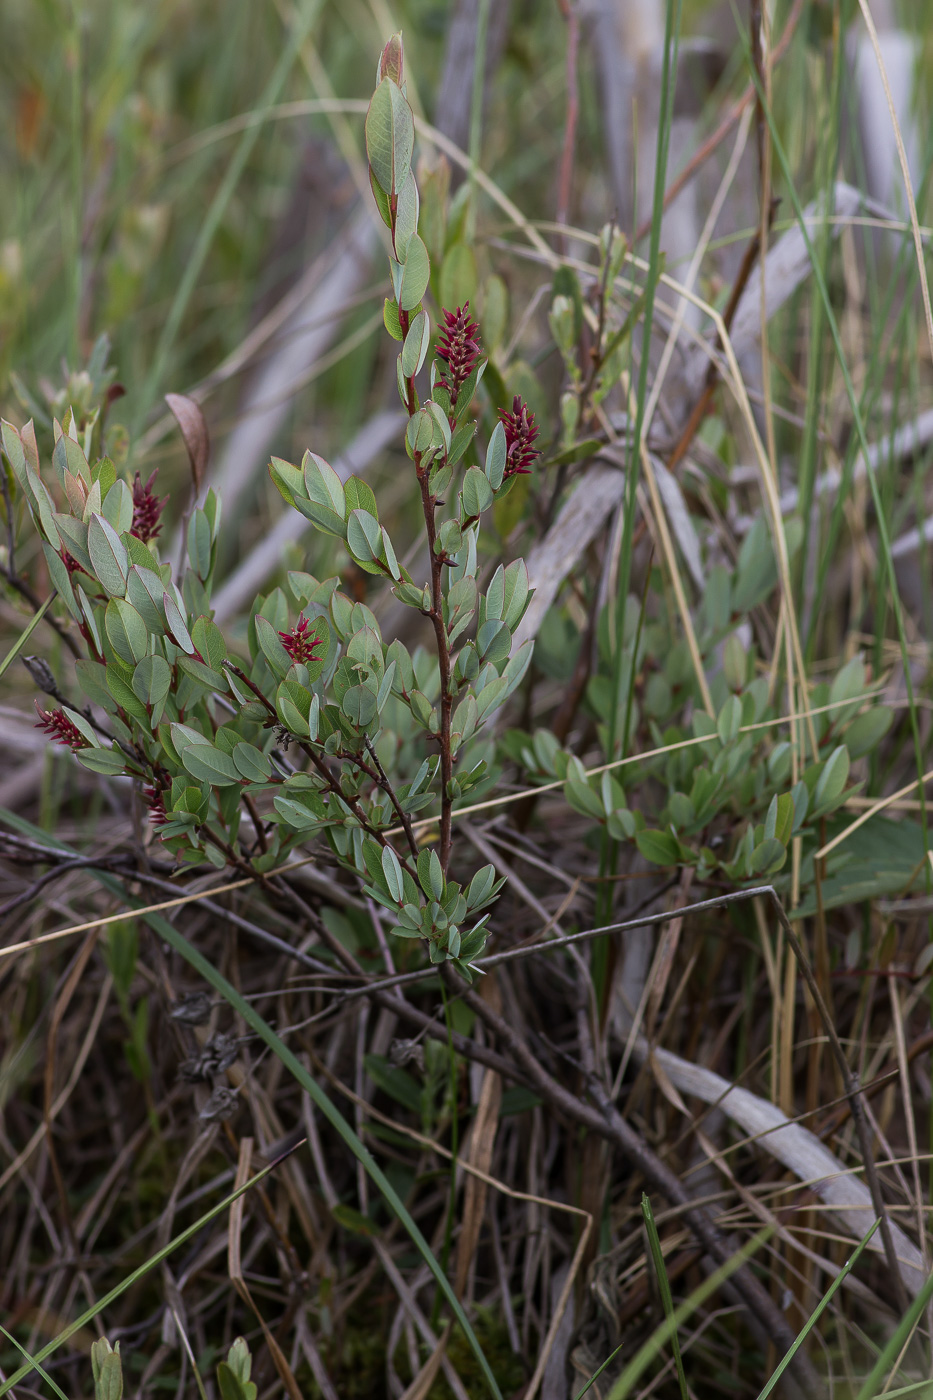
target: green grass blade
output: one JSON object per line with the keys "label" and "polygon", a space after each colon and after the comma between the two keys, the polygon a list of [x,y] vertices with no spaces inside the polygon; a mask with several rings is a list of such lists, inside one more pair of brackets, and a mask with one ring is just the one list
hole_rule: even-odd
{"label": "green grass blade", "polygon": [[644,1192],[641,1203],[643,1218],[647,1234],[650,1253],[658,1285],[661,1295],[665,1318],[671,1330],[670,1334],[671,1344],[682,1400],[689,1400],[689,1396],[674,1316],[674,1305],[660,1241],[649,1198]]}
{"label": "green grass blade", "polygon": [[[882,1391],[889,1377],[888,1373],[910,1337],[918,1322],[933,1297],[933,1275],[932,1273],[916,1296],[896,1329],[882,1351],[855,1400],[871,1400]],[[886,1395],[896,1393],[885,1391]]]}
{"label": "green grass blade", "polygon": [[607,758],[612,759],[617,738],[617,718],[620,694],[625,606],[631,570],[636,499],[640,472],[640,448],[644,424],[655,296],[661,272],[660,239],[664,208],[664,199],[680,33],[682,0],[667,0],[659,119],[647,277],[644,292],[644,313],[642,323],[642,351],[640,359],[636,403],[636,418],[630,444],[618,581],[617,602],[616,671],[613,680],[613,698],[609,718],[609,740]]}
{"label": "green grass blade", "polygon": [[[744,47],[748,71],[757,91],[768,126],[773,149],[778,161],[807,251],[811,273],[820,298],[851,411],[854,431],[866,464],[866,475],[876,516],[879,543],[902,660],[918,777],[924,771],[919,723],[902,605],[896,577],[888,525],[874,468],[870,464],[869,444],[858,399],[846,360],[840,331],[821,266],[816,254],[790,167],[773,115],[750,52],[746,36],[740,25],[739,38]],[[925,792],[920,784],[921,821],[925,843],[927,838],[927,818]]]}
{"label": "green grass blade", "polygon": [[[292,1052],[259,1014],[190,942],[160,915],[151,912],[140,915],[155,932],[176,951],[219,993],[281,1061],[335,1129],[369,1176],[405,1229],[440,1287],[475,1356],[495,1400],[502,1400],[501,1391],[480,1344],[461,1304],[425,1237],[384,1173],[347,1120]],[[0,808],[0,821],[58,848],[77,854],[63,842],[50,839],[48,834],[4,808]],[[94,876],[131,909],[143,909],[143,902],[131,896],[114,876],[94,870]]]}
{"label": "green grass blade", "polygon": [[12,662],[17,656],[48,610],[56,595],[54,591],[41,606],[21,633],[7,654],[0,663],[0,678],[4,674]]}
{"label": "green grass blade", "polygon": [[[641,459],[640,448],[644,425],[655,296],[661,272],[660,240],[673,109],[683,0],[667,0],[664,45],[647,278],[643,294],[644,308],[641,330],[642,337],[637,389],[635,423],[629,446],[626,488],[616,596],[616,621],[606,757],[609,762],[615,758],[618,743],[627,744],[631,694],[629,690],[626,709],[626,733],[618,735],[618,718],[625,667],[624,638],[626,607],[632,564],[634,528]],[[593,951],[592,975],[598,1002],[602,1003],[608,962],[608,949],[601,943]],[[600,875],[616,874],[617,845],[605,832],[601,840]],[[600,902],[597,916],[603,922],[610,923],[614,886],[608,881],[600,886]]]}
{"label": "green grass blade", "polygon": [[147,1260],[45,1345],[29,1362],[0,1384],[0,1398],[35,1368],[48,1380],[39,1364],[78,1331],[89,1323],[107,1307],[184,1243],[193,1237],[207,1224],[265,1178],[275,1168],[275,1164],[265,1168],[242,1186],[226,1197]]}
{"label": "green grass blade", "polygon": [[39,1363],[1,1324],[0,1331],[27,1360],[26,1373],[30,1369],[35,1369],[58,1397],[62,1400],[70,1400],[54,1380]]}
{"label": "green grass blade", "polygon": [[[625,1400],[645,1370],[657,1357],[683,1323],[744,1264],[751,1258],[773,1233],[772,1229],[764,1229],[748,1241],[724,1264],[717,1269],[661,1323],[628,1364],[609,1393],[608,1400]],[[599,1375],[598,1371],[578,1395],[577,1400]]]}
{"label": "green grass blade", "polygon": [[811,1314],[790,1350],[784,1356],[758,1397],[758,1400],[766,1400],[780,1380],[791,1361],[804,1342],[825,1309],[831,1301],[879,1227],[881,1221],[876,1221],[854,1251]]}

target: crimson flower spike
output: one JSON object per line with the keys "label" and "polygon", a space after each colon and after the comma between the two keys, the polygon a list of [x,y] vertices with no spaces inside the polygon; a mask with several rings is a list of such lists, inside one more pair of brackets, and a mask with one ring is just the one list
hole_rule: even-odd
{"label": "crimson flower spike", "polygon": [[156,474],[154,470],[146,483],[142,483],[139,472],[136,473],[133,489],[133,516],[130,533],[146,543],[158,536],[161,529],[159,518],[169,498],[158,499],[152,489]]}
{"label": "crimson flower spike", "polygon": [[322,639],[314,635],[311,624],[302,611],[294,628],[288,631],[280,631],[278,635],[293,663],[307,664],[315,660],[315,649],[322,645]]}
{"label": "crimson flower spike", "polygon": [[499,409],[499,417],[505,431],[507,451],[507,460],[504,474],[505,478],[520,474],[528,474],[535,458],[542,454],[532,447],[539,433],[532,414],[520,396],[514,396],[511,412]]}
{"label": "crimson flower spike", "polygon": [[143,797],[149,812],[149,816],[152,826],[156,829],[167,824],[169,820],[165,806],[163,790],[153,785],[144,787]]}
{"label": "crimson flower spike", "polygon": [[70,718],[59,708],[49,711],[42,710],[36,700],[35,707],[39,718],[34,727],[39,728],[54,742],[75,752],[90,747],[89,742]]}
{"label": "crimson flower spike", "polygon": [[481,354],[477,334],[479,330],[478,324],[470,318],[468,300],[462,308],[458,307],[454,312],[442,310],[444,323],[439,332],[434,355],[446,363],[446,372],[437,383],[449,393],[451,410],[455,407],[460,390],[473,371]]}

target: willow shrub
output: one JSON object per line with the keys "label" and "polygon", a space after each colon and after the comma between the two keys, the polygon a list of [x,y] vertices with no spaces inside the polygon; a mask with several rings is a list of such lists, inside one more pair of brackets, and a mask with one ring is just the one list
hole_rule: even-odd
{"label": "willow shrub", "polygon": [[[33,426],[3,425],[3,450],[37,531],[57,601],[84,641],[75,676],[87,702],[40,711],[40,725],[92,772],[139,783],[162,844],[188,865],[229,866],[259,879],[321,840],[389,915],[394,936],[423,941],[433,964],[450,961],[467,980],[486,943],[488,918],[501,884],[487,863],[462,883],[451,877],[452,813],[460,799],[496,779],[490,723],[527,674],[533,642],[513,650],[513,636],[531,597],[523,559],[497,567],[484,591],[477,586],[483,515],[539,458],[535,420],[520,396],[500,412],[483,451],[478,452],[474,411],[486,363],[469,305],[442,310],[434,333],[426,301],[432,265],[419,229],[420,193],[413,169],[414,121],[405,93],[402,44],[396,35],[382,53],[365,129],[372,193],[392,241],[384,326],[398,344],[398,392],[408,417],[404,441],[419,494],[429,578],[416,580],[400,562],[370,485],[353,475],[344,483],[324,458],[309,450],[299,466],[273,458],[270,475],[285,501],[321,534],[338,537],[359,569],[385,580],[401,603],[428,621],[434,646],[410,650],[397,638],[385,640],[373,610],[343,593],[338,579],[292,570],[287,585],[255,599],[248,620],[249,657],[234,655],[210,611],[221,503],[212,490],[187,519],[187,562],[178,576],[159,553],[161,501],[152,478],[131,480],[106,456],[92,461],[100,435],[100,406],[68,410],[56,425],[50,471],[41,467]],[[719,710],[715,719],[696,705],[690,655],[669,624],[650,621],[632,598],[622,635],[627,673],[624,725],[610,724],[612,645],[604,615],[586,703],[601,735],[644,729],[666,753],[638,764],[637,781],[661,782],[662,797],[652,826],[612,772],[594,780],[548,731],[507,734],[503,751],[535,782],[560,780],[570,807],[658,864],[692,864],[701,879],[720,871],[732,882],[777,875],[794,836],[808,836],[811,855],[823,822],[846,796],[850,754],[870,750],[890,722],[889,712],[858,713],[867,682],[859,660],[814,698],[837,706],[815,719],[821,753],[791,781],[791,750],[767,724],[775,715],[767,683],[735,635],[736,622],[770,594],[777,579],[764,524],[752,531],[734,571],[712,570],[697,631]],[[633,313],[619,327],[600,315],[600,341],[590,353],[600,372],[584,382],[574,341],[582,329],[582,298],[575,277],[563,268],[556,279],[549,323],[568,372],[561,408],[560,463],[591,454],[598,443],[574,439],[623,371],[619,356]],[[624,257],[624,242],[609,229],[600,240],[600,286],[611,289]],[[46,665],[33,660],[33,674],[50,694],[60,695]],[[436,820],[437,840],[419,841],[419,813]],[[544,637],[540,665],[555,670],[554,644]],[[720,817],[728,817],[728,838],[709,839]]]}

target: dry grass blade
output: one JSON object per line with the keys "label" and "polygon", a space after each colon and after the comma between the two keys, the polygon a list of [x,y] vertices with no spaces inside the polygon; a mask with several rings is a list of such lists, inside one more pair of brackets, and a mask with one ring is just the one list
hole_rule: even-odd
{"label": "dry grass blade", "polygon": [[913,780],[886,797],[870,802],[861,815],[835,837],[822,845],[815,855],[815,860],[821,860],[841,845],[859,828],[872,818],[912,792],[919,786],[933,780],[933,769]]}
{"label": "dry grass blade", "polygon": [[[245,1195],[240,1195],[231,1207],[228,1229],[228,1275],[236,1290],[253,1313],[257,1320],[283,1386],[292,1400],[303,1400],[302,1392],[286,1359],[260,1310],[254,1300],[244,1277],[241,1258],[241,1241]],[[239,1152],[234,1189],[239,1191],[250,1180],[253,1140],[245,1136],[239,1143]]]}
{"label": "dry grass blade", "polygon": [[103,984],[79,1051],[73,1061],[67,1082],[48,1107],[42,1122],[36,1129],[27,1143],[8,1166],[0,1175],[0,1192],[14,1178],[27,1163],[74,1092],[95,1042],[112,989],[112,979],[108,975]]}
{"label": "dry grass blade", "polygon": [[[460,1232],[457,1247],[454,1287],[460,1296],[464,1296],[484,1221],[488,1184],[483,1178],[489,1176],[493,1159],[502,1093],[502,1078],[494,1071],[487,1069],[483,1074],[482,1085],[466,1148],[460,1160],[470,1168],[465,1186]],[[496,1009],[501,1010],[501,1000],[494,977],[483,979],[481,993]]]}
{"label": "dry grass blade", "polygon": [[[876,1218],[870,1192],[834,1154],[809,1130],[789,1119],[778,1107],[750,1091],[733,1085],[721,1076],[669,1051],[638,1041],[635,1054],[655,1062],[679,1092],[713,1105],[738,1124],[760,1148],[779,1160],[822,1199],[847,1235],[861,1239]],[[900,1276],[913,1295],[917,1293],[927,1275],[922,1255],[899,1227],[891,1223]],[[869,1247],[877,1253],[884,1254],[883,1242],[875,1237]]]}

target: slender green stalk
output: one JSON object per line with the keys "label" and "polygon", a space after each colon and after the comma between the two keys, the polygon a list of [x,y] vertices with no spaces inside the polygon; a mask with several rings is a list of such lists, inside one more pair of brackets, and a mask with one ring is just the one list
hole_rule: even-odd
{"label": "slender green stalk", "polygon": [[42,1378],[61,1400],[69,1400],[54,1379],[1,1324],[0,1331],[26,1359],[29,1364],[25,1370],[35,1369]]}
{"label": "slender green stalk", "polygon": [[53,591],[34,615],[18,637],[0,664],[0,678],[4,674],[12,662],[18,655],[47,612],[56,595]]}
{"label": "slender green stalk", "polygon": [[83,284],[83,126],[81,8],[79,0],[71,0],[71,38],[69,60],[71,71],[70,110],[71,132],[71,242],[70,259],[72,284],[71,295],[72,308],[71,323],[71,352],[75,365],[81,362],[80,325]]}
{"label": "slender green stalk", "polygon": [[[724,1264],[716,1270],[662,1323],[641,1347],[626,1367],[609,1393],[607,1400],[625,1400],[649,1365],[655,1360],[676,1330],[745,1263],[751,1258],[774,1232],[766,1228],[748,1241]],[[623,1342],[606,1360],[573,1399],[580,1400],[627,1343]]]}
{"label": "slender green stalk", "polygon": [[[759,94],[769,129],[773,146],[798,222],[807,251],[813,278],[819,294],[848,400],[856,437],[866,465],[866,474],[876,515],[879,547],[890,592],[890,601],[901,654],[918,776],[924,771],[918,713],[914,691],[903,610],[896,577],[887,520],[875,470],[870,464],[869,445],[862,414],[845,356],[839,326],[832,306],[823,272],[816,255],[787,157],[774,118],[753,63],[744,34],[739,35],[745,48],[748,70]],[[928,826],[925,795],[922,783],[919,789],[923,835],[926,844]]]}
{"label": "slender green stalk", "polygon": [[[644,308],[634,427],[630,433],[627,475],[617,589],[612,687],[608,727],[607,759],[613,760],[619,739],[618,720],[624,671],[624,626],[632,563],[633,538],[648,380],[655,296],[661,270],[660,238],[664,209],[664,195],[673,111],[682,9],[682,0],[666,0],[664,55],[662,71],[647,278],[644,290]],[[604,833],[601,845],[600,873],[604,876],[615,872],[617,845]],[[609,950],[603,949],[594,960],[593,975],[597,1001],[601,1003]],[[614,886],[605,880],[601,886],[600,919],[609,922]],[[631,685],[626,708],[626,717],[630,712]]]}
{"label": "slender green stalk", "polygon": [[[145,415],[162,388],[163,376],[191,297],[222,218],[237,187],[262,128],[262,121],[245,127],[234,155],[207,211],[182,275],[160,337],[137,407],[132,438],[136,438]],[[301,46],[318,17],[323,0],[306,0],[295,19],[291,33],[257,106],[257,113],[262,117],[276,105]]]}
{"label": "slender green stalk", "polygon": [[766,1400],[780,1380],[790,1363],[793,1357],[804,1343],[822,1314],[860,1257],[880,1225],[880,1221],[876,1221],[864,1237],[838,1274],[808,1319],[791,1349],[787,1352],[758,1396],[758,1400]]}
{"label": "slender green stalk", "polygon": [[883,1391],[887,1394],[894,1393],[886,1391],[886,1383],[891,1377],[891,1369],[907,1343],[924,1312],[933,1298],[933,1274],[931,1274],[910,1305],[901,1321],[884,1348],[858,1394],[855,1400],[870,1400]]}
{"label": "slender green stalk", "polygon": [[660,1292],[665,1318],[670,1328],[670,1340],[682,1400],[688,1400],[689,1395],[674,1317],[674,1305],[660,1240],[649,1198],[644,1192],[641,1201],[643,1219],[647,1234],[652,1263]]}
{"label": "slender green stalk", "polygon": [[276,1168],[274,1163],[258,1173],[242,1186],[226,1197],[142,1264],[105,1295],[97,1300],[94,1305],[69,1324],[22,1367],[0,1384],[0,1398],[7,1393],[43,1361],[77,1332],[91,1322],[113,1302],[188,1240],[192,1238],[237,1200],[260,1182]]}
{"label": "slender green stalk", "polygon": [[479,0],[477,16],[470,117],[468,154],[471,162],[469,171],[470,193],[467,220],[468,238],[471,242],[475,235],[477,194],[475,173],[479,163],[481,148],[483,111],[485,87],[488,26],[490,10],[490,0]]}

